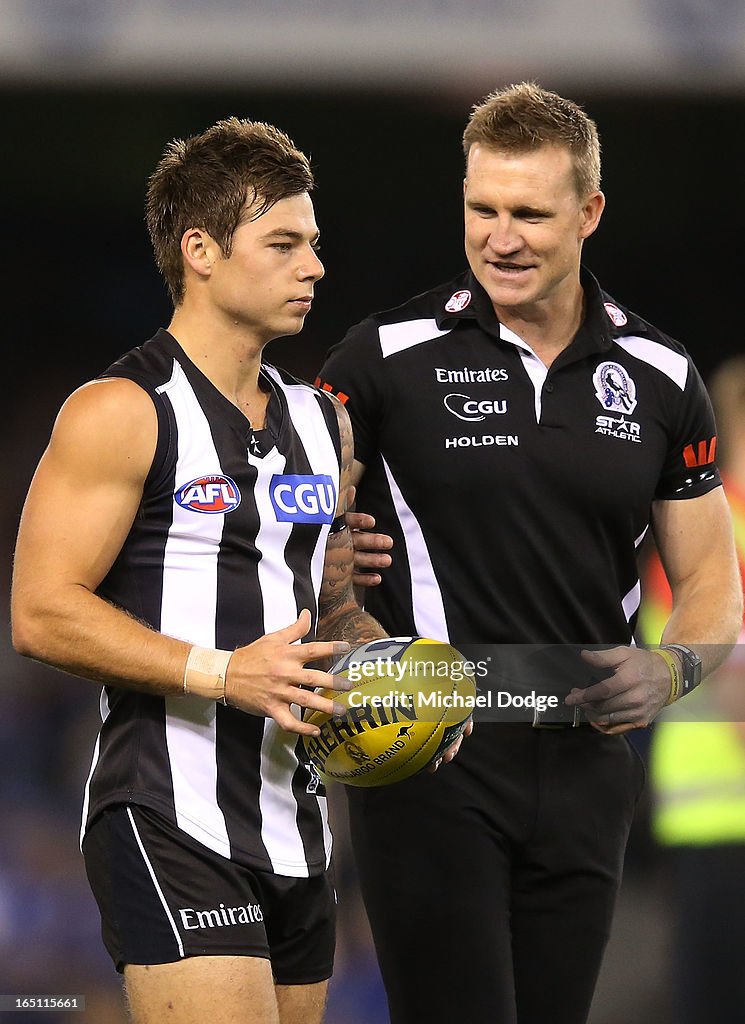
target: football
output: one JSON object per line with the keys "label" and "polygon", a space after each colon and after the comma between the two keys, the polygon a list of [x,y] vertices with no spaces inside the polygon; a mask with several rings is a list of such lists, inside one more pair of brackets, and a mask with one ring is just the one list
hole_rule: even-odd
{"label": "football", "polygon": [[449,644],[421,637],[403,637],[372,641],[353,650],[334,665],[331,672],[350,681],[353,687],[345,692],[323,692],[345,708],[344,714],[332,715],[317,711],[306,714],[305,720],[319,725],[320,736],[302,738],[307,756],[325,782],[335,781],[354,786],[383,786],[406,779],[426,767],[461,735],[473,710],[476,696],[474,668]]}

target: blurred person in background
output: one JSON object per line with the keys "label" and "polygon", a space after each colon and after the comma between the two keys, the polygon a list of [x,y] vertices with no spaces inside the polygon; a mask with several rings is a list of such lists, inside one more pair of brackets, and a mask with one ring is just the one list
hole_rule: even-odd
{"label": "blurred person in background", "polygon": [[101,729],[85,794],[82,846],[88,877],[100,909],[105,944],[124,981],[133,1022],[319,1024],[333,962],[335,899],[328,873],[330,844],[324,788],[303,754],[299,734],[318,735],[318,727],[300,721],[300,708],[333,711],[333,701],[313,691],[334,686],[333,676],[305,664],[350,650],[348,643],[383,636],[381,629],[355,602],[352,587],[353,549],[343,516],[352,461],[351,428],[342,405],[262,360],[263,347],[273,338],[300,333],[321,276],[310,164],[288,137],[271,125],[230,118],[193,137],[170,143],[149,181],[146,215],[155,254],[175,305],[170,325],[72,395],[62,407],[26,499],[17,543],[12,602],[14,642],[19,652],[103,685]]}
{"label": "blurred person in background", "polygon": [[[669,969],[674,1024],[732,1024],[745,1019],[745,884],[745,630],[732,653],[703,689],[661,719],[653,728],[650,759],[654,835],[666,851],[667,880],[672,897],[672,953]],[[745,578],[745,356],[736,356],[721,363],[708,382],[718,426],[717,456],[732,516],[740,570]],[[646,570],[643,602],[640,614],[641,637],[650,644],[658,642],[671,608],[671,594],[660,558],[653,552]]]}
{"label": "blurred person in background", "polygon": [[[730,519],[713,456],[714,421],[701,379],[683,347],[604,292],[580,261],[584,242],[597,228],[603,211],[598,130],[577,104],[528,82],[493,93],[475,107],[464,134],[466,273],[354,327],[328,355],[318,381],[344,401],[354,426],[359,509],[374,516],[381,534],[356,533],[357,562],[373,571],[367,605],[390,632],[416,634],[454,643],[593,645],[610,649],[583,652],[584,666],[560,707],[518,723],[480,722],[448,770],[384,788],[349,791],[351,835],[393,1024],[499,1021],[503,1024],[581,1024],[587,1017],[620,883],[624,849],[644,771],[623,733],[651,722],[663,706],[693,688],[714,667],[738,633],[742,604]],[[677,602],[664,631],[671,648],[653,652],[632,646],[640,596],[636,552],[651,523],[662,550]],[[417,208],[400,236],[415,256]],[[703,444],[705,454],[691,469],[684,453]],[[382,549],[395,540],[393,562]]]}

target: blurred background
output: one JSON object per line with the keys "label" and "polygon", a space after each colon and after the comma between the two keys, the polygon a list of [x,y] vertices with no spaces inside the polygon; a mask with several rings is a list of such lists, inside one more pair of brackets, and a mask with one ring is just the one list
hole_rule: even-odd
{"label": "blurred background", "polygon": [[[742,348],[744,207],[740,195],[745,159],[745,4],[737,0],[258,0],[0,0],[0,191],[4,229],[2,348],[6,385],[0,447],[6,480],[0,514],[2,632],[0,646],[0,994],[86,994],[86,1012],[25,1015],[21,1019],[119,1024],[123,1019],[118,978],[100,943],[98,917],[77,848],[79,806],[98,723],[97,688],[15,656],[6,625],[12,549],[23,498],[59,406],[69,392],[167,323],[171,312],[165,290],[152,263],[142,212],[145,183],[166,142],[233,115],[277,123],[311,156],[318,183],[315,201],[327,274],[302,336],[273,343],[268,358],[300,376],[313,379],[329,346],[369,312],[390,306],[462,270],[460,137],[472,104],[493,88],[528,77],[579,100],[600,125],[608,206],[600,230],[586,247],[585,261],[612,294],[688,346],[704,376]],[[616,925],[593,1010],[592,1024],[671,1024],[669,949],[672,910],[666,859],[651,836],[648,797],[633,832]],[[327,1024],[387,1024],[387,1015],[346,841],[343,794],[333,792],[341,914],[337,973],[332,984]]]}

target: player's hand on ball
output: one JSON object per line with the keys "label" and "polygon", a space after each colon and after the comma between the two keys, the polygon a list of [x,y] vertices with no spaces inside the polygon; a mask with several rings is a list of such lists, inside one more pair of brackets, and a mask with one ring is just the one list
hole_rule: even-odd
{"label": "player's hand on ball", "polygon": [[321,688],[327,690],[348,690],[352,685],[342,677],[336,678],[329,673],[305,667],[305,663],[346,654],[351,649],[347,642],[314,642],[303,644],[296,643],[310,631],[311,613],[305,608],[295,622],[275,632],[267,634],[250,644],[235,651],[229,662],[226,678],[226,704],[252,714],[273,718],[283,730],[309,736],[319,735],[319,727],[300,720],[289,709],[292,704],[333,715],[336,709],[334,700],[301,687]]}
{"label": "player's hand on ball", "polygon": [[446,749],[426,770],[430,773],[434,773],[443,765],[450,763],[457,755],[464,738],[470,736],[473,731],[474,723],[471,717],[465,726],[463,731],[453,744]]}
{"label": "player's hand on ball", "polygon": [[[371,532],[376,524],[374,517],[363,512],[347,511],[345,517],[347,526],[351,532],[354,550],[354,566],[353,585],[363,587],[377,586],[382,581],[378,570],[389,568],[391,564],[391,556],[387,553],[393,546],[393,539],[385,534]],[[350,504],[354,501],[355,488],[350,487],[349,500]]]}
{"label": "player's hand on ball", "polygon": [[581,657],[595,670],[609,673],[606,678],[583,689],[573,689],[566,698],[567,705],[581,707],[586,717],[597,730],[609,735],[619,735],[634,729],[648,727],[666,702],[670,693],[670,675],[664,660],[654,653],[639,648],[623,646],[601,651],[582,650]]}
{"label": "player's hand on ball", "polygon": [[306,755],[325,783],[333,781],[352,786],[382,786],[399,782],[455,754],[461,734],[469,725],[478,690],[470,665],[450,644],[421,637],[388,637],[369,641],[342,658],[333,668],[334,678],[346,677],[354,685],[349,691],[339,694],[337,701],[343,712],[331,715],[313,711],[304,718],[320,727],[320,736],[303,738]]}

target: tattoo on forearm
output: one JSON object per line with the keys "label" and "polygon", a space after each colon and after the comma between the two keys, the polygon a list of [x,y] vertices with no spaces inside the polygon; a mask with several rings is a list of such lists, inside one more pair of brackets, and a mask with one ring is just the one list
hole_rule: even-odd
{"label": "tattoo on forearm", "polygon": [[[381,638],[387,635],[378,622],[360,607],[356,600],[353,586],[354,552],[350,530],[343,530],[329,535],[327,542],[323,576],[319,598],[319,617],[316,634],[318,640],[344,640],[355,646],[370,640]],[[340,486],[346,490],[353,461],[353,435],[350,420],[342,405],[337,403],[337,414],[340,432],[342,472]]]}
{"label": "tattoo on forearm", "polygon": [[359,606],[355,598],[353,584],[353,551],[351,539],[347,530],[329,537],[327,544],[323,578],[319,599],[319,616],[317,635],[318,640],[335,639],[357,644],[386,636],[385,632],[373,617]]}
{"label": "tattoo on forearm", "polygon": [[325,610],[330,610],[336,604],[348,600],[351,594],[351,584],[353,573],[353,551],[351,538],[348,531],[342,531],[329,536],[326,549],[323,576],[320,594],[320,605],[322,614]]}
{"label": "tattoo on forearm", "polygon": [[354,450],[353,433],[350,419],[343,407],[339,406],[339,411],[337,412],[340,434],[341,458],[341,466],[348,472],[352,467],[354,455]]}
{"label": "tattoo on forearm", "polygon": [[372,640],[381,638],[387,635],[378,622],[368,613],[357,606],[346,606],[336,613],[324,617],[319,621],[317,633],[317,640],[337,640],[346,641],[353,646]]}

